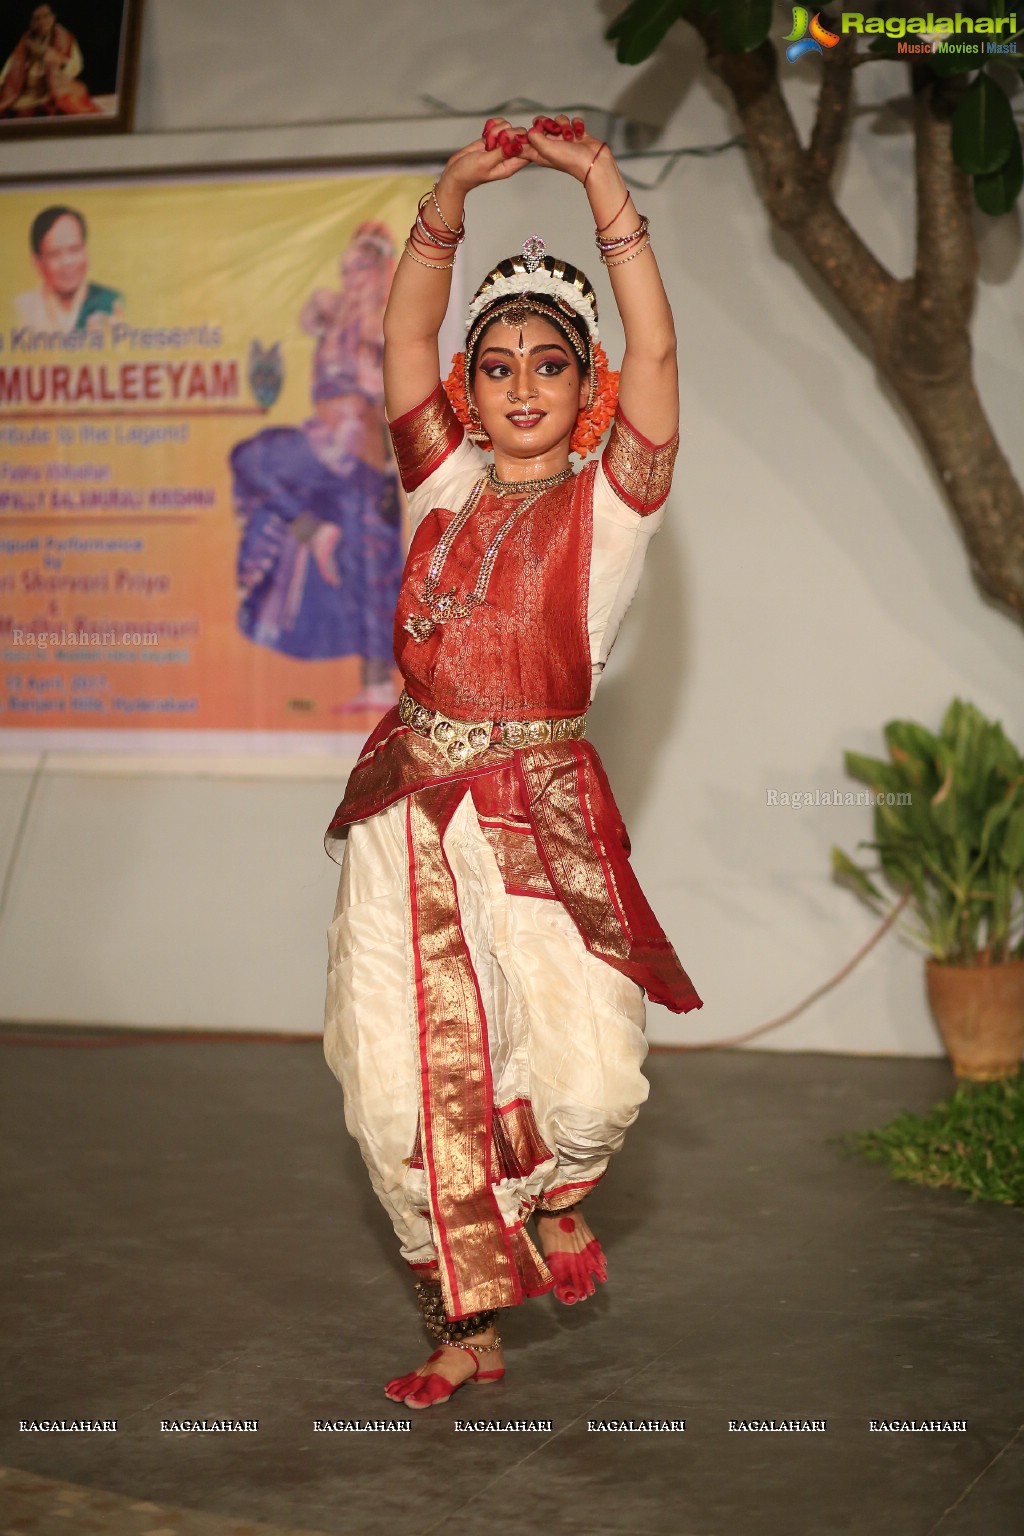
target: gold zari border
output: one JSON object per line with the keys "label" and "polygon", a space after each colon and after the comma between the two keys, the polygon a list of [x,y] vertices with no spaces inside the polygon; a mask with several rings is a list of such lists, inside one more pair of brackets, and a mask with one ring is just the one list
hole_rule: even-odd
{"label": "gold zari border", "polygon": [[617,410],[603,457],[605,471],[621,498],[636,511],[646,514],[655,510],[666,500],[670,489],[675,461],[679,446],[679,431],[664,445],[655,446],[633,428],[621,413]]}
{"label": "gold zari border", "polygon": [[486,1309],[514,1306],[525,1298],[521,1274],[525,1261],[546,1287],[552,1278],[538,1255],[533,1265],[525,1233],[512,1245],[492,1187],[496,1176],[493,1152],[494,1119],[487,1025],[475,973],[462,933],[457,892],[441,841],[466,788],[456,781],[438,785],[408,796],[407,817],[411,913],[421,1077],[422,1146],[433,1230],[437,1248],[446,1312],[453,1319]]}
{"label": "gold zari border", "polygon": [[404,490],[408,493],[416,489],[462,441],[464,432],[440,382],[429,397],[419,406],[397,418],[389,427]]}

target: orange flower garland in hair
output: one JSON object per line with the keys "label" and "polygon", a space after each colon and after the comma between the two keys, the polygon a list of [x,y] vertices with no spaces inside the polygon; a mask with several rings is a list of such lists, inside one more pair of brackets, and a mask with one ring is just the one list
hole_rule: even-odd
{"label": "orange flower garland in hair", "polygon": [[612,421],[618,400],[619,372],[609,369],[607,354],[598,342],[592,349],[594,371],[593,390],[593,403],[578,414],[576,426],[570,440],[570,452],[585,457],[597,447]]}
{"label": "orange flower garland in hair", "polygon": [[[592,350],[595,372],[592,404],[580,410],[568,450],[583,459],[597,447],[611,423],[615,412],[618,396],[619,372],[609,369],[607,356],[602,346],[598,343]],[[451,372],[442,385],[457,417],[477,444],[488,451],[493,445],[480,425],[471,415],[465,387],[464,352],[454,355]]]}

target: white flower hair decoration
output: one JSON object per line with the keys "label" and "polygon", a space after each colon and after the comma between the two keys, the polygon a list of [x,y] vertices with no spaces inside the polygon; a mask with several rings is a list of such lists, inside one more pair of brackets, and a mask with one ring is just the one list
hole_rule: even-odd
{"label": "white flower hair decoration", "polygon": [[[487,275],[470,302],[465,331],[470,332],[481,313],[500,299],[530,292],[550,297],[562,312],[575,312],[585,324],[592,348],[599,342],[597,297],[585,275],[565,262],[546,255],[545,243],[537,236],[530,236],[520,254],[505,261]],[[568,270],[575,274],[571,281],[566,275]]]}

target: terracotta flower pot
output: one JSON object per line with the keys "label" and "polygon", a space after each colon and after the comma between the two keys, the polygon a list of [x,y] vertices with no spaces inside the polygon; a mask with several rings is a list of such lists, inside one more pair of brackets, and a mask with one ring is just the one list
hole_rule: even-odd
{"label": "terracotta flower pot", "polygon": [[943,964],[929,958],[926,962],[927,993],[932,1013],[946,1046],[956,1077],[976,1080],[991,1080],[1018,1072],[1024,1052],[1024,960],[972,967]]}

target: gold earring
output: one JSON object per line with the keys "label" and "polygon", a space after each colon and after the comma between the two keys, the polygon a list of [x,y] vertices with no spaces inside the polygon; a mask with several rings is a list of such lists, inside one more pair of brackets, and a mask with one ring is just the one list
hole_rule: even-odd
{"label": "gold earring", "polygon": [[478,446],[490,448],[490,438],[486,431],[482,428],[481,419],[476,405],[471,396],[467,396],[467,414],[469,418],[469,436]]}

